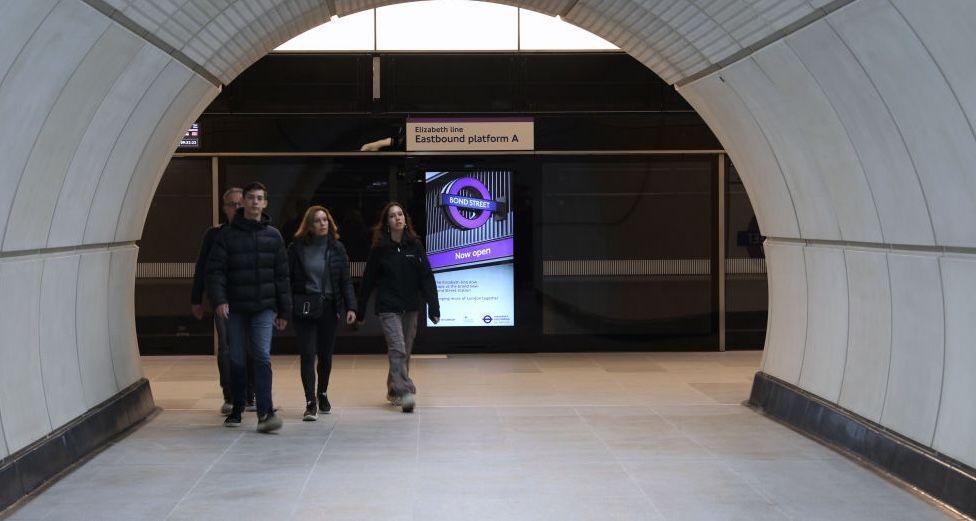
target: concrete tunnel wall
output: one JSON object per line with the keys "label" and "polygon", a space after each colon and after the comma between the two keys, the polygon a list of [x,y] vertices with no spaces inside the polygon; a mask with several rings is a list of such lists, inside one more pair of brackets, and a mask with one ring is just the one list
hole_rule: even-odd
{"label": "concrete tunnel wall", "polygon": [[[976,56],[970,50],[971,28],[976,26],[976,5],[968,0],[917,1],[913,0],[533,0],[508,3],[555,15],[614,42],[679,89],[705,119],[734,159],[752,200],[767,247],[771,309],[762,370],[972,466],[976,466],[976,377],[976,185]],[[340,16],[392,2],[364,0],[7,0],[0,5],[0,311],[0,458],[26,447],[141,378],[133,312],[136,247],[155,188],[183,131],[229,81],[278,44],[331,18],[330,4]]]}

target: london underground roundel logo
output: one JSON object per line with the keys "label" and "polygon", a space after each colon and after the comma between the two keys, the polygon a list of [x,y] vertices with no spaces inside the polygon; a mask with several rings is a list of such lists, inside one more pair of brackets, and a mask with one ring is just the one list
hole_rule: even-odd
{"label": "london underground roundel logo", "polygon": [[[497,203],[492,197],[484,183],[472,177],[464,177],[453,181],[446,186],[444,191],[441,195],[441,204],[445,207],[447,215],[450,221],[457,226],[464,229],[473,229],[484,225],[491,217],[493,212],[497,210]],[[465,195],[464,189],[477,193],[478,197]],[[469,217],[461,210],[473,211],[473,216]]]}

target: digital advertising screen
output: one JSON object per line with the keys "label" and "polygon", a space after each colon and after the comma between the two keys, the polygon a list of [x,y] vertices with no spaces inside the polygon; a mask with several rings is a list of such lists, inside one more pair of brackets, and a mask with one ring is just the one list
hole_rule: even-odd
{"label": "digital advertising screen", "polygon": [[428,320],[428,327],[495,327],[514,326],[514,225],[511,204],[511,171],[458,171],[454,172],[427,172],[426,177],[427,247],[429,260],[436,280],[441,310],[440,322],[435,325]]}
{"label": "digital advertising screen", "polygon": [[199,123],[193,123],[182,138],[178,147],[181,148],[191,148],[196,149],[200,148],[200,140]]}

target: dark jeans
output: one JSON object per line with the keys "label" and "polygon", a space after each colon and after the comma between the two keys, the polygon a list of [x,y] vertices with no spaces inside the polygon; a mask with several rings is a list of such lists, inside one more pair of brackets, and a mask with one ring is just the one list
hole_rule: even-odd
{"label": "dark jeans", "polygon": [[271,309],[250,314],[235,313],[232,311],[228,320],[228,336],[230,348],[231,374],[234,404],[235,408],[243,408],[245,401],[245,366],[247,355],[253,356],[256,400],[258,417],[262,417],[273,410],[272,395],[272,373],[270,355],[274,313]]}
{"label": "dark jeans", "polygon": [[[333,302],[329,301],[324,303],[322,317],[314,321],[306,321],[296,320],[294,324],[301,358],[301,377],[307,402],[315,402],[317,394],[326,394],[331,372],[337,326],[338,320]],[[318,384],[316,388],[316,358],[318,358],[317,365]]]}
{"label": "dark jeans", "polygon": [[[217,333],[218,341],[218,348],[217,359],[220,385],[222,389],[224,402],[233,403],[231,377],[230,351],[227,330],[227,319],[214,315],[215,328]],[[254,369],[253,358],[247,355],[246,364],[245,398],[249,400],[254,398]]]}

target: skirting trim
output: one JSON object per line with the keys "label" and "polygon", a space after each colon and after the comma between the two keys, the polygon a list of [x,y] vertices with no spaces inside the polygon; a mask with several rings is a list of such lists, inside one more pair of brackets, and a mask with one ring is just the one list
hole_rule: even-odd
{"label": "skirting trim", "polygon": [[906,438],[880,425],[809,393],[793,385],[759,371],[755,377],[749,401],[750,406],[842,452],[855,457],[913,486],[962,513],[976,518],[976,470],[947,456]]}
{"label": "skirting trim", "polygon": [[0,512],[39,488],[117,436],[142,420],[156,409],[148,380],[143,378],[54,432],[0,461]]}

